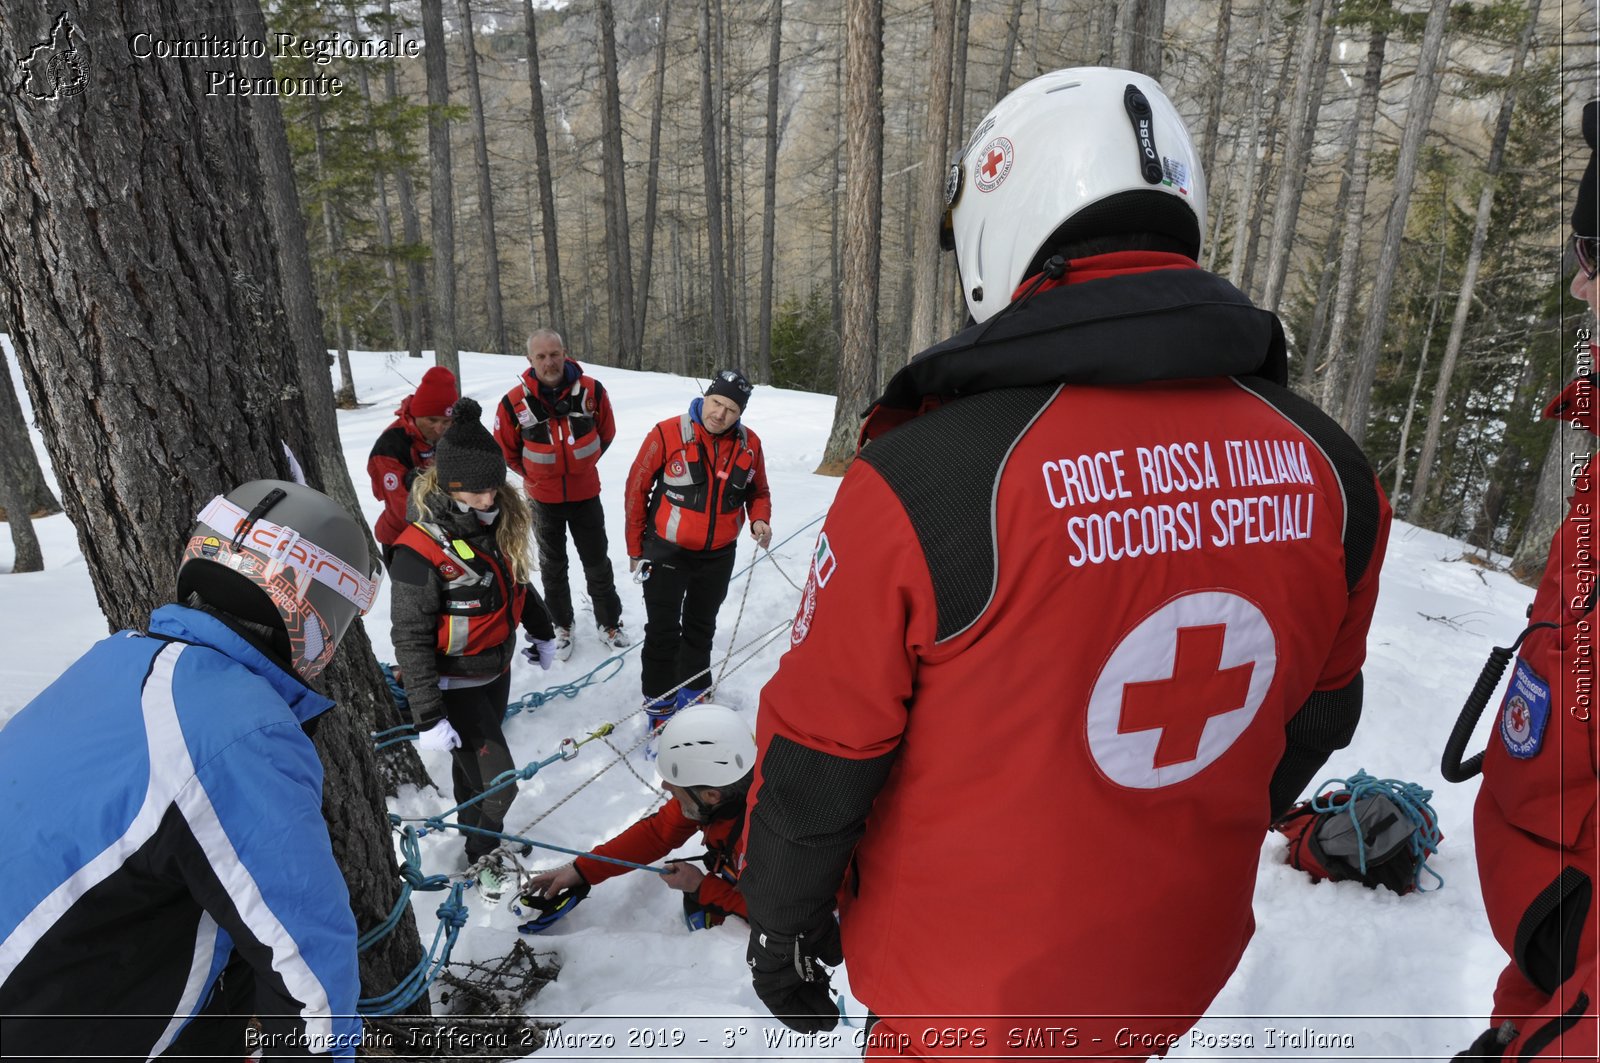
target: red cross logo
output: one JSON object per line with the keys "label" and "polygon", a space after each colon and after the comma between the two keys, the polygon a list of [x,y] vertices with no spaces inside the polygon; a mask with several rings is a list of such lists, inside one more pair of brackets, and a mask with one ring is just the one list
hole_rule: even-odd
{"label": "red cross logo", "polygon": [[1158,728],[1161,732],[1153,763],[1155,769],[1194,760],[1208,719],[1242,708],[1247,700],[1254,661],[1222,669],[1221,664],[1226,625],[1219,624],[1200,627],[1182,627],[1177,630],[1177,646],[1172,675],[1165,679],[1128,683],[1123,689],[1121,718],[1117,728],[1119,735]]}
{"label": "red cross logo", "polygon": [[1004,159],[1004,154],[997,150],[993,150],[988,155],[982,167],[982,171],[986,177],[993,179],[997,174]]}
{"label": "red cross logo", "polygon": [[1007,137],[995,137],[980,150],[977,157],[981,159],[974,177],[974,185],[981,192],[990,192],[999,187],[1006,179],[1012,167],[1014,159],[1014,147]]}
{"label": "red cross logo", "polygon": [[1265,614],[1249,599],[1229,591],[1213,590],[1185,593],[1164,603],[1119,636],[1095,679],[1086,708],[1085,734],[1094,763],[1109,782],[1136,790],[1171,786],[1199,775],[1220,758],[1252,727],[1271,689],[1277,669],[1277,639]]}

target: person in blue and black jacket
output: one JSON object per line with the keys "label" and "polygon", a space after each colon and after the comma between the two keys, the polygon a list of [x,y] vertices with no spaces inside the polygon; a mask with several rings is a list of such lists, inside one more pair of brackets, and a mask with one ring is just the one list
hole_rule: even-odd
{"label": "person in blue and black jacket", "polygon": [[261,479],[211,499],[191,533],[178,568],[177,603],[153,611],[147,633],[123,630],[100,642],[0,729],[0,849],[10,855],[0,886],[0,1041],[8,1057],[138,1058],[171,1055],[244,1058],[248,1017],[256,1016],[267,1056],[318,1054],[352,1059],[361,1036],[356,924],[322,813],[323,770],[306,728],[334,704],[307,686],[326,668],[351,620],[371,607],[380,578],[362,526],[329,497],[299,484]]}

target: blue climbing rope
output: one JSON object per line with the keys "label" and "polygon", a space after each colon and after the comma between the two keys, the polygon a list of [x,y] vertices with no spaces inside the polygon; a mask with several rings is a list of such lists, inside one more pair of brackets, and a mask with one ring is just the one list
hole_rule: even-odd
{"label": "blue climbing rope", "polygon": [[419,836],[413,827],[405,826],[400,844],[403,861],[400,871],[404,883],[399,897],[390,913],[384,921],[362,935],[358,941],[358,951],[366,951],[389,934],[398,924],[415,891],[438,891],[450,888],[450,879],[444,875],[426,875],[422,874]]}
{"label": "blue climbing rope", "polygon": [[[1419,892],[1430,892],[1443,887],[1444,879],[1427,864],[1427,857],[1437,852],[1442,836],[1437,815],[1429,802],[1434,792],[1412,782],[1392,779],[1377,779],[1361,769],[1347,779],[1336,778],[1324,781],[1311,801],[1312,810],[1319,813],[1345,813],[1350,816],[1357,845],[1360,872],[1367,872],[1366,847],[1356,809],[1358,799],[1378,793],[1388,798],[1411,822],[1414,828],[1408,840],[1410,851],[1418,866],[1414,883]],[[1431,888],[1423,887],[1421,876],[1425,870],[1437,884]],[[1337,785],[1342,789],[1326,790],[1330,785]]]}
{"label": "blue climbing rope", "polygon": [[449,957],[469,914],[462,897],[467,883],[459,882],[450,887],[450,895],[437,909],[438,923],[433,940],[424,956],[393,990],[378,997],[360,999],[356,1008],[362,1015],[373,1016],[395,1014],[409,1007],[425,994],[449,962]]}

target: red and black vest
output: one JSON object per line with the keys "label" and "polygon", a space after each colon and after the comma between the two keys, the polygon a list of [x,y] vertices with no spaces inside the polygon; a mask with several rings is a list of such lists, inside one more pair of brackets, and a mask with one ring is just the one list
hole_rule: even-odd
{"label": "red and black vest", "polygon": [[740,423],[719,437],[701,433],[689,413],[680,416],[676,446],[667,431],[662,433],[668,447],[661,470],[659,487],[653,500],[652,530],[659,540],[687,550],[714,550],[734,542],[744,522],[744,511],[759,458]]}
{"label": "red and black vest", "polygon": [[596,381],[584,373],[560,394],[552,406],[540,400],[536,382],[531,386],[525,373],[519,399],[514,400],[516,389],[502,399],[506,412],[520,428],[522,469],[529,494],[541,502],[576,501],[596,495],[599,490],[597,466],[604,447],[599,421],[604,392]]}
{"label": "red and black vest", "polygon": [[508,566],[496,551],[476,551],[464,539],[448,537],[437,524],[415,521],[402,532],[396,544],[413,550],[434,565],[445,587],[436,640],[436,653],[446,657],[470,657],[494,650],[513,637],[524,605],[526,586],[508,579]]}

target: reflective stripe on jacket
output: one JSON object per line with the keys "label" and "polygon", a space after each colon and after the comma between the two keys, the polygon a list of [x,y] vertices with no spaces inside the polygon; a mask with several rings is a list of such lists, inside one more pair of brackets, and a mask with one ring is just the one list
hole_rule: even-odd
{"label": "reflective stripe on jacket", "polygon": [[439,620],[436,653],[449,657],[475,656],[496,649],[514,636],[517,620],[521,616],[526,586],[514,583],[509,597],[504,589],[509,583],[503,561],[492,553],[476,551],[463,540],[449,538],[437,524],[416,521],[402,532],[396,544],[414,550],[436,568],[445,587]]}

